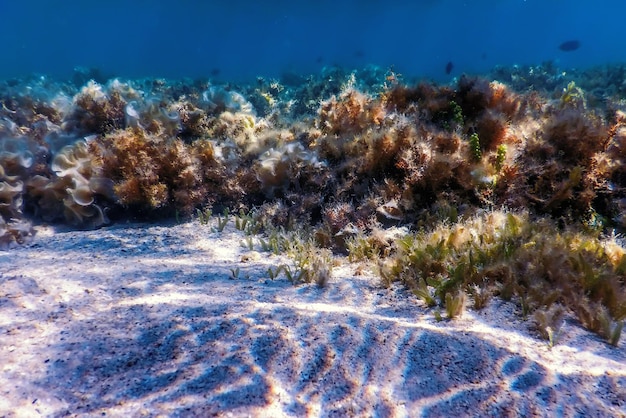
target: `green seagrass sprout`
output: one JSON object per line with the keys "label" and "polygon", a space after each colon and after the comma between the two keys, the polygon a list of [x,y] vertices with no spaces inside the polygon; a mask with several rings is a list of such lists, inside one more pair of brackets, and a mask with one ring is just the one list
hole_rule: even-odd
{"label": "green seagrass sprout", "polygon": [[450,107],[452,112],[452,120],[458,124],[461,125],[463,124],[464,120],[462,109],[455,101],[451,101],[450,103]]}
{"label": "green seagrass sprout", "polygon": [[469,140],[472,156],[475,161],[480,161],[482,157],[482,154],[480,146],[480,141],[477,133],[473,133],[470,137]]}
{"label": "green seagrass sprout", "polygon": [[494,167],[497,173],[501,173],[500,172],[503,166],[506,156],[507,148],[505,144],[500,144],[497,149],[496,154],[496,158]]}

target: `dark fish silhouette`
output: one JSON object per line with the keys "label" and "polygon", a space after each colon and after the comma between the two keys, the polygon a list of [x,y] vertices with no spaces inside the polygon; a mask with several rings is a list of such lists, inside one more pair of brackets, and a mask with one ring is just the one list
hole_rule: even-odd
{"label": "dark fish silhouette", "polygon": [[563,51],[568,52],[574,51],[580,48],[581,44],[581,42],[577,40],[569,40],[560,44],[558,48]]}
{"label": "dark fish silhouette", "polygon": [[448,76],[451,73],[454,67],[454,64],[450,61],[446,64],[445,68],[445,72]]}

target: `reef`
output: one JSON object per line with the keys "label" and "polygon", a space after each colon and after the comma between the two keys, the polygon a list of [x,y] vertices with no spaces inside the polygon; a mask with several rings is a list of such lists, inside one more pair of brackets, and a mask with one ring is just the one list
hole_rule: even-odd
{"label": "reef", "polygon": [[619,79],[624,70],[620,66],[567,73],[548,63],[535,67],[496,68],[491,75],[461,77],[447,86],[424,81],[406,82],[394,71],[371,67],[352,72],[329,67],[320,74],[306,77],[287,74],[280,80],[259,79],[250,85],[213,84],[208,80],[81,80],[82,86],[38,77],[0,82],[0,213],[4,227],[3,242],[24,242],[31,233],[27,222],[62,222],[81,228],[95,228],[120,218],[149,219],[166,216],[188,216],[202,208],[256,209],[277,221],[286,219],[316,226],[332,237],[350,224],[366,231],[390,224],[403,224],[417,228],[431,223],[432,214],[444,207],[466,214],[497,207],[529,210],[534,216],[549,216],[564,224],[583,224],[602,220],[601,228],[625,228],[626,176],[624,170],[626,127],[625,93]]}
{"label": "reef", "polygon": [[[448,84],[406,79],[392,70],[370,67],[355,71],[326,67],[319,75],[304,76],[288,74],[277,80],[258,79],[252,84],[213,84],[210,80],[90,79],[80,75],[67,82],[38,77],[0,81],[0,248],[18,247],[33,240],[33,222],[62,224],[87,230],[124,219],[141,220],[188,217],[213,211],[254,214],[255,222],[269,230],[276,227],[306,229],[322,252],[348,253],[351,259],[365,258],[377,263],[382,282],[401,281],[428,305],[443,304],[452,318],[468,293],[478,309],[493,293],[505,298],[518,297],[524,311],[533,311],[544,332],[559,305],[572,310],[586,327],[617,343],[624,319],[626,253],[620,237],[626,227],[626,94],[623,65],[565,72],[549,62],[535,67],[496,68],[489,74],[459,77]],[[387,228],[405,227],[416,235],[390,240]]]}

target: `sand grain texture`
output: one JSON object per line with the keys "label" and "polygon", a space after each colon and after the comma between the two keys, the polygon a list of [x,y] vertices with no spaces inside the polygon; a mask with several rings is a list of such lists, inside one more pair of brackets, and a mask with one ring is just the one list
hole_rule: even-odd
{"label": "sand grain texture", "polygon": [[[248,251],[240,245],[243,235],[230,226],[220,235],[194,221],[179,225],[117,225],[94,231],[55,231],[41,227],[32,245],[0,253],[0,417],[68,416],[250,416],[366,416],[389,417],[428,416],[626,416],[626,343],[615,349],[569,320],[559,344],[551,350],[528,330],[528,325],[514,316],[514,305],[493,300],[483,312],[468,311],[458,320],[440,323],[412,296],[401,288],[383,289],[372,275],[355,275],[356,266],[345,263],[335,269],[329,285],[321,290],[314,285],[292,286],[283,276],[271,282],[266,268],[286,262],[286,258],[260,253],[261,257],[243,257]],[[232,279],[231,269],[239,267],[239,279]]]}

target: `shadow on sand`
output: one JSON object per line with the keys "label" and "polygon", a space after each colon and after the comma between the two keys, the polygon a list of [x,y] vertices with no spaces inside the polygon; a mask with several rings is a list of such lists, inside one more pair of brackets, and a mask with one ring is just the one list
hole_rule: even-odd
{"label": "shadow on sand", "polygon": [[[576,374],[551,376],[541,365],[508,350],[490,345],[474,334],[454,335],[404,325],[393,320],[367,318],[357,314],[300,312],[296,309],[283,307],[246,309],[224,303],[200,307],[131,306],[104,312],[96,318],[75,323],[54,346],[47,362],[47,380],[38,383],[72,406],[58,415],[102,412],[127,405],[136,413],[142,412],[131,405],[138,405],[174,416],[211,415],[221,412],[248,413],[273,405],[283,415],[304,416],[321,409],[324,416],[390,416],[402,411],[420,411],[423,416],[507,415],[514,412],[521,416],[543,415],[548,411],[567,415],[574,404],[576,413],[593,417],[606,406],[607,389],[619,397],[619,385],[624,383],[608,376],[598,378],[595,387],[584,385],[590,377]],[[569,378],[590,392],[562,393],[558,390]],[[56,389],[53,382],[69,380],[71,389]],[[287,329],[282,322],[295,324]],[[615,406],[625,400],[614,399]]]}
{"label": "shadow on sand", "polygon": [[[43,345],[36,359],[46,371],[34,380],[22,369],[21,381],[60,401],[61,408],[54,409],[53,415],[178,416],[248,415],[295,416],[523,416],[597,416],[626,407],[626,376],[618,374],[596,376],[582,372],[556,373],[530,358],[485,340],[483,335],[473,332],[455,332],[416,321],[407,307],[396,309],[395,299],[378,309],[360,310],[367,291],[338,281],[323,290],[305,286],[295,289],[284,280],[263,283],[228,279],[229,270],[238,264],[201,259],[193,248],[178,239],[176,228],[135,232],[131,240],[124,229],[110,229],[90,233],[59,235],[48,240],[45,251],[35,248],[23,253],[25,269],[12,269],[14,276],[4,275],[5,287],[10,281],[17,292],[46,298],[46,282],[38,279],[38,269],[51,269],[53,275],[85,288],[96,283],[109,283],[109,287],[89,291],[62,307],[41,299],[36,311],[17,312],[18,304],[0,304],[3,313],[21,318],[23,324],[45,317],[59,331]],[[93,308],[76,315],[85,305],[79,298],[92,298]],[[123,261],[119,276],[106,269]],[[253,274],[264,266],[251,264],[243,269]],[[279,300],[289,291],[290,304]],[[96,250],[101,258],[87,260]],[[365,289],[382,294],[384,289]],[[40,263],[32,270],[33,259]]]}

